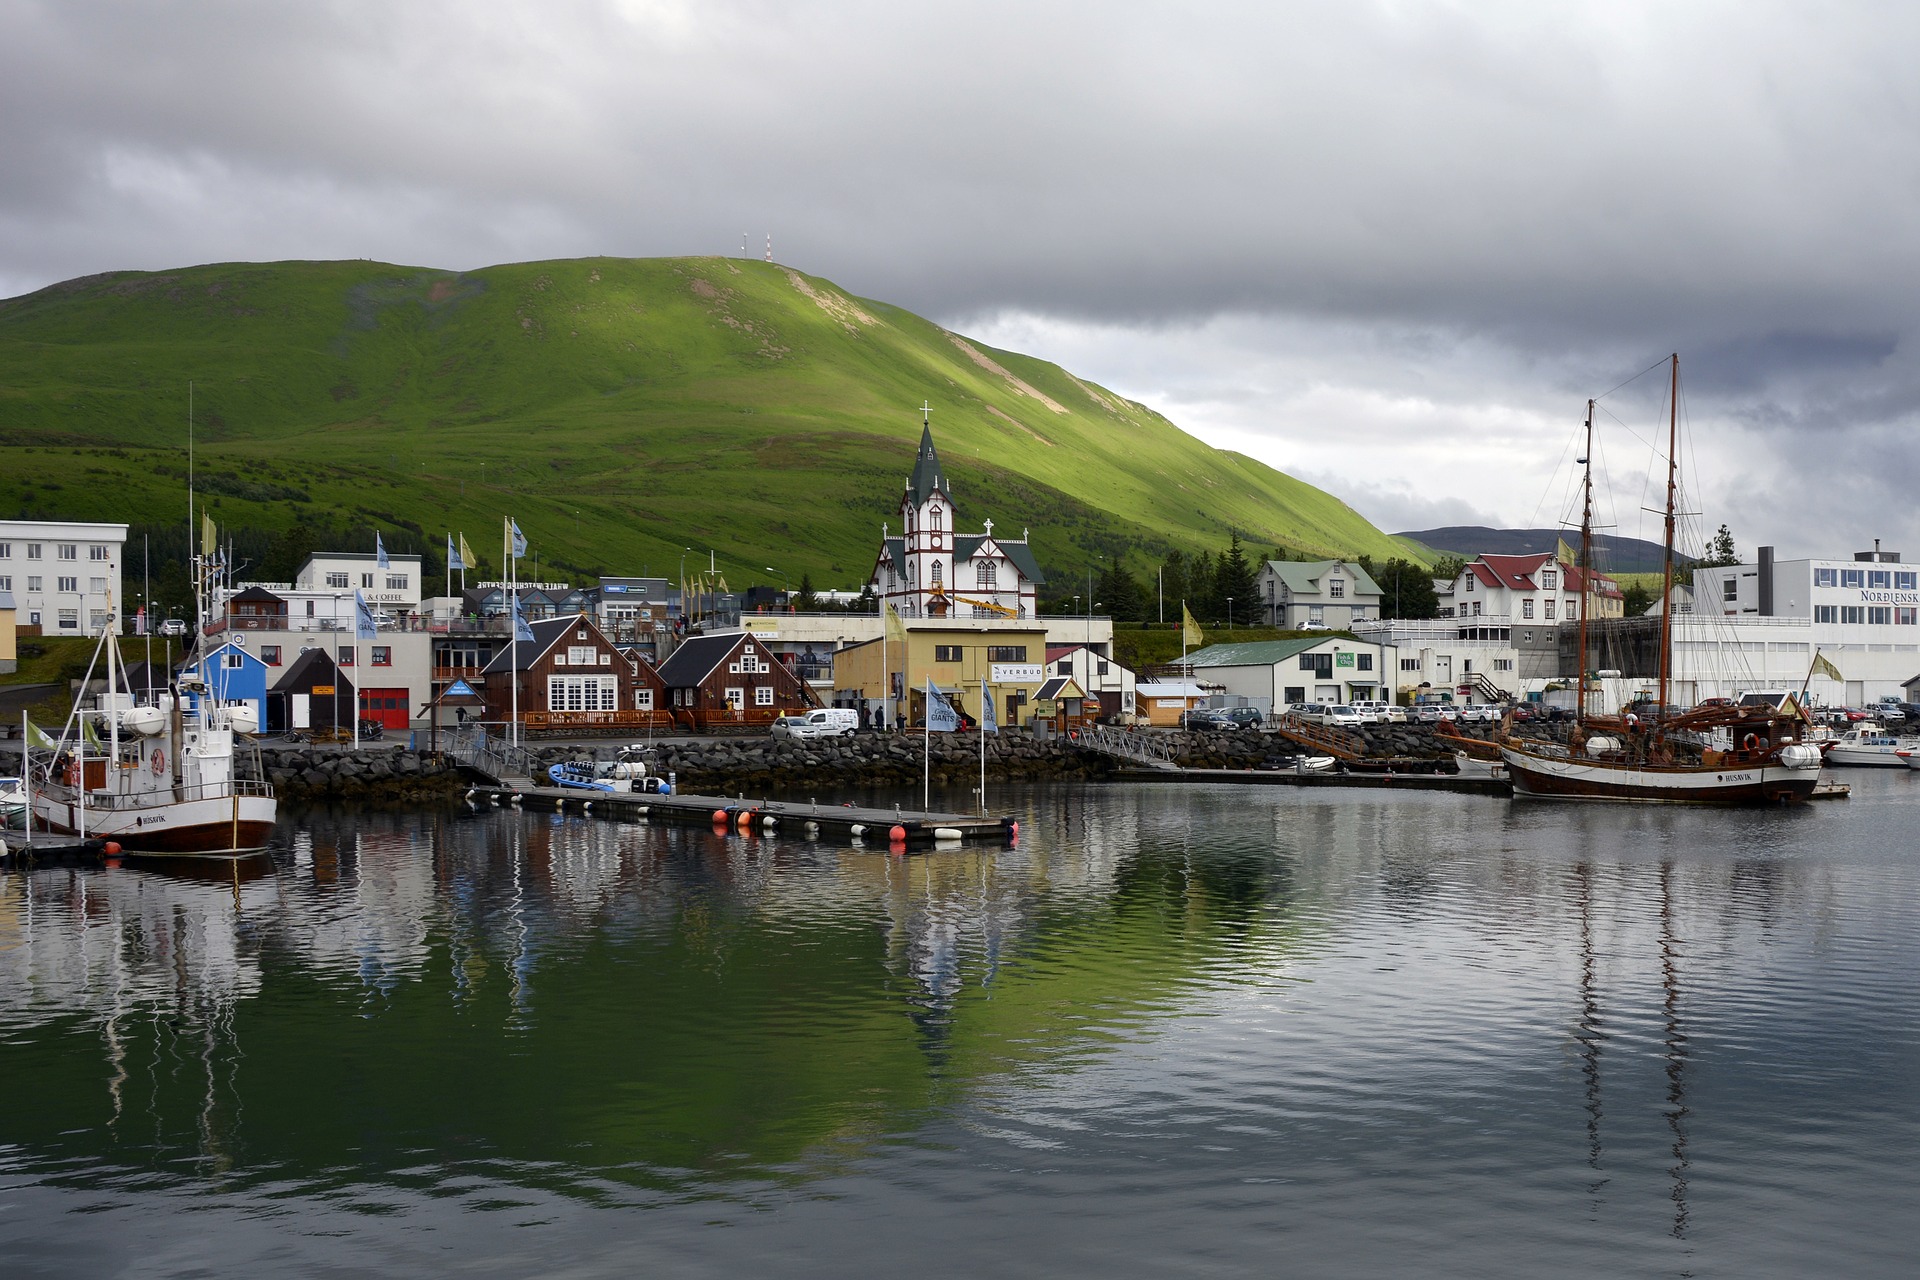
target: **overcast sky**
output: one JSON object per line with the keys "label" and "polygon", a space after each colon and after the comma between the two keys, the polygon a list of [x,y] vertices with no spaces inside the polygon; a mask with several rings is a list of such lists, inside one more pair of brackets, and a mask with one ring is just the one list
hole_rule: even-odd
{"label": "overcast sky", "polygon": [[[640,0],[319,0],[312,3],[0,0],[0,295],[86,273],[240,259],[360,257],[452,268],[555,256],[739,253],[742,231],[781,261],[1000,344],[1048,358],[1158,408],[1188,430],[1327,487],[1389,530],[1447,522],[1554,523],[1566,514],[1568,447],[1586,401],[1679,350],[1699,521],[1793,554],[1845,554],[1880,538],[1914,556],[1920,376],[1912,355],[1920,311],[1920,5],[1434,3],[946,5]],[[1604,449],[1618,532],[1658,534],[1640,508],[1661,408],[1654,377],[1606,400]]]}

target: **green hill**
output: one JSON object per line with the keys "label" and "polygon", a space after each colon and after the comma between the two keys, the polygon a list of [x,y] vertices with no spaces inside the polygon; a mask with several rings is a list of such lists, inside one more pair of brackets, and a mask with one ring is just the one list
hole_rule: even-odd
{"label": "green hill", "polygon": [[762,565],[838,587],[862,583],[912,461],[925,401],[965,521],[1032,528],[1037,555],[1050,571],[1076,571],[1099,553],[1141,570],[1173,548],[1218,550],[1236,529],[1252,551],[1397,555],[1409,552],[1333,497],[1243,456],[1207,447],[1152,411],[1040,360],[971,343],[922,318],[770,263],[708,259],[569,259],[459,273],[358,261],[212,265],[159,273],[114,273],[70,281],[0,304],[0,514],[185,523],[188,384],[192,381],[198,488],[222,525],[271,532],[314,522],[383,528],[393,548],[426,551],[437,573],[444,530],[464,530],[488,568],[498,568],[501,515],[516,516],[548,569],[675,574],[685,550],[714,550],[735,584],[772,580]]}

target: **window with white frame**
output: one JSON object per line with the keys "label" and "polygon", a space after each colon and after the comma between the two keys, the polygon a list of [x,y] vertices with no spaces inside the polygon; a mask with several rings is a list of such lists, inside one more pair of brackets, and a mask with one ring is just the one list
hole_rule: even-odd
{"label": "window with white frame", "polygon": [[937,587],[943,583],[943,562],[936,560],[931,567],[931,580],[933,585]]}
{"label": "window with white frame", "polygon": [[984,560],[976,563],[976,588],[985,591],[992,591],[997,589],[997,564],[990,560]]}
{"label": "window with white frame", "polygon": [[1522,600],[1522,617],[1525,619],[1531,619],[1535,617],[1534,602],[1531,598]]}
{"label": "window with white frame", "polygon": [[349,576],[344,572],[329,572],[326,576],[326,583],[329,588],[344,589],[349,585]]}
{"label": "window with white frame", "polygon": [[1544,620],[1552,620],[1555,618],[1556,606],[1556,601],[1549,599],[1544,602],[1544,610],[1543,614]]}
{"label": "window with white frame", "polygon": [[361,576],[361,584],[362,589],[372,589],[374,586],[374,579],[375,575],[371,573],[363,573]]}
{"label": "window with white frame", "polygon": [[754,702],[757,707],[769,707],[774,705],[774,696],[775,692],[772,686],[762,685],[754,688]]}
{"label": "window with white frame", "polygon": [[1345,594],[1345,579],[1336,577],[1329,580],[1328,589],[1329,599],[1343,599]]}
{"label": "window with white frame", "polygon": [[12,544],[7,542],[0,542],[0,559],[11,559],[13,553],[12,548]]}
{"label": "window with white frame", "polygon": [[108,620],[108,611],[99,609],[89,610],[89,629],[100,629],[106,627]]}
{"label": "window with white frame", "polygon": [[637,687],[634,692],[634,710],[652,711],[654,705],[653,696],[653,690],[649,687]]}
{"label": "window with white frame", "polygon": [[97,562],[103,562],[109,560],[110,550],[107,546],[95,544],[89,547],[89,560]]}
{"label": "window with white frame", "polygon": [[1831,605],[1815,605],[1814,610],[1814,619],[1816,623],[1832,624],[1838,622],[1838,607]]}
{"label": "window with white frame", "polygon": [[0,591],[12,592],[13,588],[13,578],[9,575],[0,575]]}
{"label": "window with white frame", "polygon": [[1816,568],[1814,572],[1814,586],[1819,587],[1832,587],[1838,585],[1838,571],[1832,568]]}
{"label": "window with white frame", "polygon": [[725,689],[725,703],[728,708],[735,711],[743,710],[745,705],[744,692],[744,687],[736,686],[730,686]]}
{"label": "window with white frame", "polygon": [[1541,575],[1541,589],[1550,591],[1557,590],[1558,584],[1558,576],[1557,571],[1550,569],[1543,571]]}
{"label": "window with white frame", "polygon": [[595,646],[569,646],[565,657],[567,665],[582,666],[604,665],[602,656]]}
{"label": "window with white frame", "polygon": [[617,711],[617,677],[610,675],[555,675],[548,676],[548,710],[553,711]]}
{"label": "window with white frame", "polygon": [[94,593],[99,594],[104,594],[107,590],[107,579],[104,577],[91,577],[89,580],[89,590]]}
{"label": "window with white frame", "polygon": [[58,614],[58,626],[63,629],[72,629],[77,630],[79,626],[79,615],[77,609],[59,609]]}
{"label": "window with white frame", "polygon": [[78,593],[78,577],[68,576],[60,576],[57,580],[57,590],[64,593]]}
{"label": "window with white frame", "polygon": [[386,579],[386,588],[390,591],[403,591],[407,589],[409,579],[404,575],[389,575]]}
{"label": "window with white frame", "polygon": [[58,544],[58,558],[63,561],[72,561],[77,560],[78,544]]}
{"label": "window with white frame", "polygon": [[37,543],[28,543],[26,547],[26,558],[30,560],[38,560],[42,558],[43,552],[43,544]]}
{"label": "window with white frame", "polygon": [[43,590],[43,578],[35,575],[29,575],[27,578],[27,590],[30,592],[39,592]]}

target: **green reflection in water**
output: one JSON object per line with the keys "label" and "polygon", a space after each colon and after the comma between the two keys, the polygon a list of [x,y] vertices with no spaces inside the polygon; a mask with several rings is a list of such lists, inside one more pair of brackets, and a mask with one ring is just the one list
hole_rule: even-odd
{"label": "green reflection in water", "polygon": [[461,822],[377,816],[355,825],[314,819],[272,876],[245,885],[204,884],[134,871],[8,876],[0,902],[0,959],[10,983],[0,1063],[35,1099],[0,1122],[15,1164],[67,1185],[135,1187],[204,1180],[298,1196],[319,1192],[379,1212],[379,1183],[455,1195],[504,1182],[600,1198],[620,1185],[691,1195],[742,1177],[804,1178],[915,1130],[981,1084],[1024,1070],[1066,1071],[1117,1040],[1137,1036],[1212,983],[1238,980],[1249,957],[1268,965],[1291,945],[1284,864],[1262,849],[1204,853],[1130,832],[1057,848],[943,853],[903,860],[885,855],[513,814]]}

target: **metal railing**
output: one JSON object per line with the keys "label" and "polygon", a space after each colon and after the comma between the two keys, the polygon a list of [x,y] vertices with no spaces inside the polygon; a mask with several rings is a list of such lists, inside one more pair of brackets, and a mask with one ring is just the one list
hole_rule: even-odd
{"label": "metal railing", "polygon": [[546,775],[540,758],[525,748],[517,747],[488,733],[484,727],[475,726],[453,731],[448,737],[446,751],[458,762],[500,779],[523,777],[531,781],[543,780]]}
{"label": "metal railing", "polygon": [[1160,735],[1134,732],[1095,723],[1078,732],[1077,743],[1085,748],[1132,762],[1163,768],[1175,768],[1173,744]]}

